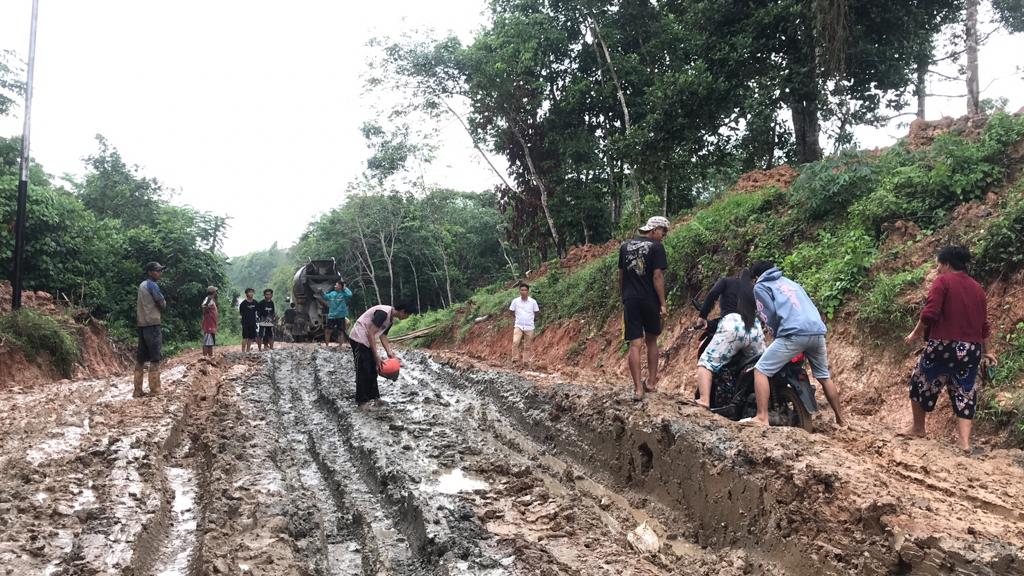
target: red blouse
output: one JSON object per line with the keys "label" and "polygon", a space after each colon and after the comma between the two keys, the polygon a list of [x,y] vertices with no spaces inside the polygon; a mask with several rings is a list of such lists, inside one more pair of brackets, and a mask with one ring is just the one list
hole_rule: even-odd
{"label": "red blouse", "polygon": [[986,295],[981,285],[964,272],[952,272],[939,275],[930,288],[926,304],[921,313],[921,320],[927,327],[926,338],[937,340],[953,340],[976,343],[982,343],[989,337],[990,327],[987,317]]}

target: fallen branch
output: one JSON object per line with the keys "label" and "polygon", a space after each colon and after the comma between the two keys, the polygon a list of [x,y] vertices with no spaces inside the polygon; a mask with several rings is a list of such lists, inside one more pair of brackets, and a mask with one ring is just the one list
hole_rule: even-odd
{"label": "fallen branch", "polygon": [[440,323],[414,331],[397,337],[389,338],[389,342],[400,342],[413,339],[427,335],[435,331],[440,327]]}

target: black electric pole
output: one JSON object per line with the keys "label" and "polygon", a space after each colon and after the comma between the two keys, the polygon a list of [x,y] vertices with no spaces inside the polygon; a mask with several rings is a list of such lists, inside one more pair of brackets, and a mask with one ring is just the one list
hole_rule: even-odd
{"label": "black electric pole", "polygon": [[36,38],[36,28],[38,9],[38,0],[33,0],[31,19],[29,54],[25,95],[24,122],[20,166],[20,176],[17,199],[17,211],[15,227],[15,249],[14,247],[12,310],[18,310],[21,306],[21,302],[23,279],[23,260],[25,245],[25,230],[27,215],[27,199],[30,162],[30,130]]}

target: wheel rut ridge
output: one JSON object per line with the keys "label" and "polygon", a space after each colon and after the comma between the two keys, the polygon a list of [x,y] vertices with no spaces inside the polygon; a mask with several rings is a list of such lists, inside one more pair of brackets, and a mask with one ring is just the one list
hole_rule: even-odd
{"label": "wheel rut ridge", "polygon": [[[584,403],[587,412],[573,413],[581,409],[569,395],[597,395],[579,387],[539,391],[535,385],[519,376],[473,369],[443,367],[452,386],[464,389],[468,387],[490,398],[504,413],[538,442],[553,449],[616,489],[639,491],[668,509],[684,511],[696,524],[701,545],[715,548],[736,547],[754,550],[793,574],[889,574],[899,563],[894,550],[884,537],[864,533],[841,534],[847,542],[836,542],[814,530],[820,523],[813,510],[826,505],[828,486],[823,486],[799,495],[797,489],[757,472],[757,462],[722,434],[703,429],[689,422],[637,419],[611,401],[603,404],[592,399]],[[800,533],[804,526],[810,527],[811,533]]]}
{"label": "wheel rut ridge", "polygon": [[362,475],[349,459],[340,437],[341,429],[325,417],[316,400],[304,396],[300,386],[294,382],[315,381],[317,373],[308,366],[304,366],[303,358],[293,354],[286,357],[292,369],[291,382],[288,386],[288,406],[282,400],[279,388],[277,410],[282,413],[280,434],[302,437],[300,442],[293,442],[293,448],[306,454],[319,475],[334,509],[334,522],[354,540],[358,542],[363,574],[413,574],[416,570],[410,563],[410,555],[406,545],[395,538],[378,537],[375,527],[380,524],[383,513],[372,492],[361,480]]}
{"label": "wheel rut ridge", "polygon": [[[758,550],[791,573],[870,574],[1023,574],[1024,568],[1018,547],[1009,542],[979,538],[904,534],[899,527],[888,528],[882,518],[897,511],[883,505],[854,509],[836,503],[843,490],[872,489],[863,483],[845,486],[843,474],[800,458],[800,447],[808,439],[796,430],[775,430],[781,449],[762,452],[750,450],[731,427],[709,420],[650,418],[640,411],[622,407],[620,394],[602,394],[585,387],[567,385],[539,386],[514,374],[448,367],[453,385],[488,396],[537,441],[546,442],[593,473],[602,474],[615,486],[641,491],[667,507],[687,510],[698,522],[701,544],[715,547],[736,546]],[[879,497],[885,497],[884,476],[873,480]],[[642,446],[650,450],[652,465],[644,472]],[[787,459],[800,460],[802,468],[787,467]],[[791,434],[794,441],[790,447],[785,442]],[[987,510],[1000,518],[999,510]]]}
{"label": "wheel rut ridge", "polygon": [[[481,569],[491,569],[498,565],[497,557],[482,548],[481,541],[490,537],[475,520],[473,512],[461,502],[447,497],[434,497],[419,489],[423,480],[409,469],[408,452],[391,446],[390,429],[375,427],[379,423],[371,416],[358,413],[352,398],[339,392],[339,388],[349,389],[352,376],[350,366],[345,357],[316,349],[312,355],[315,367],[314,382],[318,404],[344,433],[343,440],[349,454],[362,474],[365,484],[379,496],[382,506],[395,521],[395,526],[408,542],[410,550],[425,573],[459,573],[458,564],[475,564]],[[328,385],[325,381],[324,372],[345,375],[343,386]],[[407,460],[404,467],[400,464],[403,458]]]}

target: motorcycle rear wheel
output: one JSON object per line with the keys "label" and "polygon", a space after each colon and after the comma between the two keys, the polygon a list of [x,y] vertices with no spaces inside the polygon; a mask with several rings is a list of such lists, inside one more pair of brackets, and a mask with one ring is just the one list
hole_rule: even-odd
{"label": "motorcycle rear wheel", "polygon": [[801,401],[796,392],[791,387],[787,387],[782,390],[782,400],[789,403],[798,420],[795,425],[812,434],[814,429],[811,415]]}

